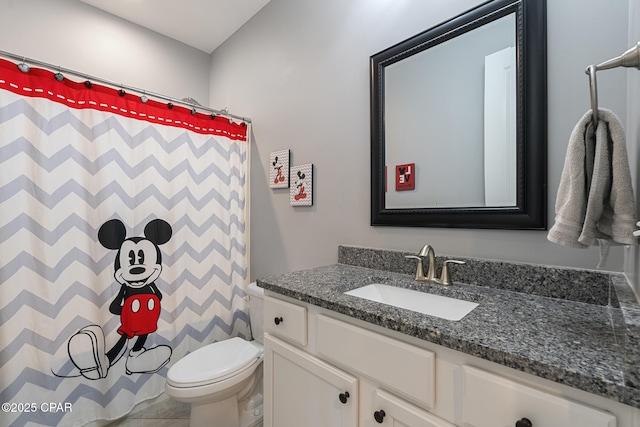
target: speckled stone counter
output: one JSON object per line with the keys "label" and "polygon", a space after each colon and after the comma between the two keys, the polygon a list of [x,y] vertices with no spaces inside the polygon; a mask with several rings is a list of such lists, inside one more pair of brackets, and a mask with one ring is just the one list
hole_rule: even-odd
{"label": "speckled stone counter", "polygon": [[[640,307],[621,274],[461,258],[467,265],[455,265],[451,272],[454,283],[450,286],[430,285],[414,281],[415,263],[403,257],[410,253],[340,246],[337,264],[258,279],[258,285],[267,290],[478,357],[569,386],[640,408]],[[424,291],[479,303],[478,307],[459,321],[450,321],[350,296],[343,293],[371,283],[381,283]],[[439,264],[446,258],[438,257]]]}

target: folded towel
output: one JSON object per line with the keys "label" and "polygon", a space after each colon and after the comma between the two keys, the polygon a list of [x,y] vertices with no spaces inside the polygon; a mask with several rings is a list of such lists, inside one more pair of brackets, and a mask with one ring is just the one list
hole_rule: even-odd
{"label": "folded towel", "polygon": [[615,114],[607,109],[599,109],[599,122],[594,133],[591,118],[591,111],[584,114],[571,133],[555,207],[555,222],[548,234],[548,240],[565,246],[583,248],[595,245],[601,240],[615,244],[633,244],[635,239],[632,234],[635,229],[636,209],[623,126]]}

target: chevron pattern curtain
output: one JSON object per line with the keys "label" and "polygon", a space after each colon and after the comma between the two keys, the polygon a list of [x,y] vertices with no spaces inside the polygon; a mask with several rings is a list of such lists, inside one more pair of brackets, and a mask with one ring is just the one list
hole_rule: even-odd
{"label": "chevron pattern curtain", "polygon": [[0,60],[0,402],[0,426],[46,425],[82,425],[92,421],[116,419],[130,411],[135,404],[162,394],[167,369],[179,358],[205,344],[235,336],[250,336],[245,289],[247,278],[246,198],[248,142],[248,126],[150,100],[143,104],[138,97],[96,84],[55,79],[54,73],[39,68],[22,74],[13,62]]}

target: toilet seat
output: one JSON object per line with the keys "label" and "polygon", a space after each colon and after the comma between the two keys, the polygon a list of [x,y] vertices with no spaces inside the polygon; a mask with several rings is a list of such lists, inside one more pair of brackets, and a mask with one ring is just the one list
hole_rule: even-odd
{"label": "toilet seat", "polygon": [[263,351],[260,345],[237,337],[229,339],[209,344],[187,355],[174,364],[167,373],[167,383],[173,387],[182,388],[199,387],[220,382],[253,368],[255,364],[261,360]]}

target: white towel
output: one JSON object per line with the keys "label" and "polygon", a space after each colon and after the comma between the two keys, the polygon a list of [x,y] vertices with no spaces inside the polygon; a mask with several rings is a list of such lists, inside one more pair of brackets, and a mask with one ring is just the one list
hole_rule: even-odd
{"label": "white towel", "polygon": [[636,218],[636,210],[623,127],[620,121],[614,113],[606,109],[599,109],[599,121],[594,135],[591,110],[584,114],[571,133],[555,207],[555,222],[547,236],[550,241],[565,246],[583,248],[595,245],[601,240],[615,244],[633,244]]}

